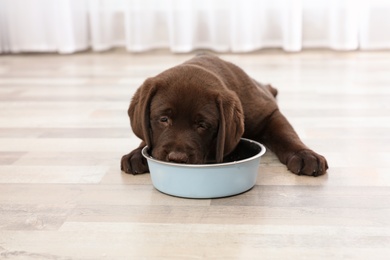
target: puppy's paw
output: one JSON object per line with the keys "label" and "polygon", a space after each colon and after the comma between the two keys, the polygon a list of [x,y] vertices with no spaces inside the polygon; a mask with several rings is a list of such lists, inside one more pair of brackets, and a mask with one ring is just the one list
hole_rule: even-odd
{"label": "puppy's paw", "polygon": [[290,171],[298,175],[319,176],[325,174],[326,170],[328,169],[328,165],[326,160],[323,156],[318,154],[311,150],[306,149],[297,152],[290,156],[287,162],[287,166]]}
{"label": "puppy's paw", "polygon": [[127,173],[134,174],[132,175],[144,173],[149,171],[148,165],[146,159],[141,155],[142,148],[137,148],[128,154],[124,155],[121,160],[121,170]]}

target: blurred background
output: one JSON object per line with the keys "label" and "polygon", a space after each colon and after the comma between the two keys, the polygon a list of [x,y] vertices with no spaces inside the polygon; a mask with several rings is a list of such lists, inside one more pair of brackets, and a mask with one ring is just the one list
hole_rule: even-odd
{"label": "blurred background", "polygon": [[158,48],[165,48],[176,53],[189,52],[196,49],[208,49],[219,52],[249,52],[265,48],[280,48],[288,52],[296,52],[308,48],[323,48],[341,51],[390,49],[390,1],[382,0],[203,0],[38,0],[0,0],[0,53],[41,52],[73,53],[86,50],[105,51],[115,47],[125,47],[128,52],[142,52]]}

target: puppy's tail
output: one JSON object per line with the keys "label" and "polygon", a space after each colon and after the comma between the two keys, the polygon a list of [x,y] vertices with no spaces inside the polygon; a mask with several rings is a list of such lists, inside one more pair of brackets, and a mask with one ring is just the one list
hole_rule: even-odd
{"label": "puppy's tail", "polygon": [[274,97],[276,97],[278,93],[278,90],[269,84],[268,84],[266,85],[265,85],[267,89],[271,92]]}
{"label": "puppy's tail", "polygon": [[267,90],[275,97],[277,96],[278,92],[278,90],[271,85],[269,84],[262,84],[259,82],[253,79],[252,79],[256,85],[260,88]]}

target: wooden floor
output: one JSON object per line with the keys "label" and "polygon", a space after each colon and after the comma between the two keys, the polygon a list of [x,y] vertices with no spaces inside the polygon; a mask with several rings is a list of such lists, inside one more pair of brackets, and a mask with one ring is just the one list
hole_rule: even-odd
{"label": "wooden floor", "polygon": [[127,108],[132,94],[145,78],[188,59],[192,55],[174,55],[163,51],[145,54],[131,54],[118,50],[100,54],[86,53],[66,56],[48,55],[0,56],[0,259],[342,259],[390,259],[390,52],[355,53],[339,53],[323,51],[311,51],[295,54],[271,51],[240,55],[220,55],[239,65],[259,81],[273,83],[279,90],[278,103],[306,144],[327,157],[330,168],[327,175],[316,178],[292,175],[269,151],[262,159],[256,186],[248,192],[234,197],[209,200],[182,199],[162,194],[153,188],[149,174],[134,176],[120,172],[120,157],[138,145],[138,140],[131,132],[127,115]]}

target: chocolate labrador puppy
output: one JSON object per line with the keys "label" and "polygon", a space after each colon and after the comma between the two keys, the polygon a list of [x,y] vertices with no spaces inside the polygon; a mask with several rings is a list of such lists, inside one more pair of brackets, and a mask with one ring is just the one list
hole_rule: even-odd
{"label": "chocolate labrador puppy", "polygon": [[318,176],[324,174],[328,168],[326,159],[308,148],[300,139],[288,121],[280,112],[275,99],[278,91],[271,86],[259,83],[250,77],[240,68],[215,56],[206,54],[201,54],[186,62],[169,69],[154,77],[148,78],[136,92],[131,102],[128,113],[133,131],[139,138],[143,140],[139,147],[128,154],[123,156],[121,162],[121,169],[127,173],[137,174],[148,172],[148,164],[141,154],[142,148],[147,144],[153,157],[160,160],[180,163],[197,164],[217,162],[222,162],[224,157],[233,151],[241,137],[252,139],[264,144],[277,155],[279,159],[292,173],[314,176]]}

